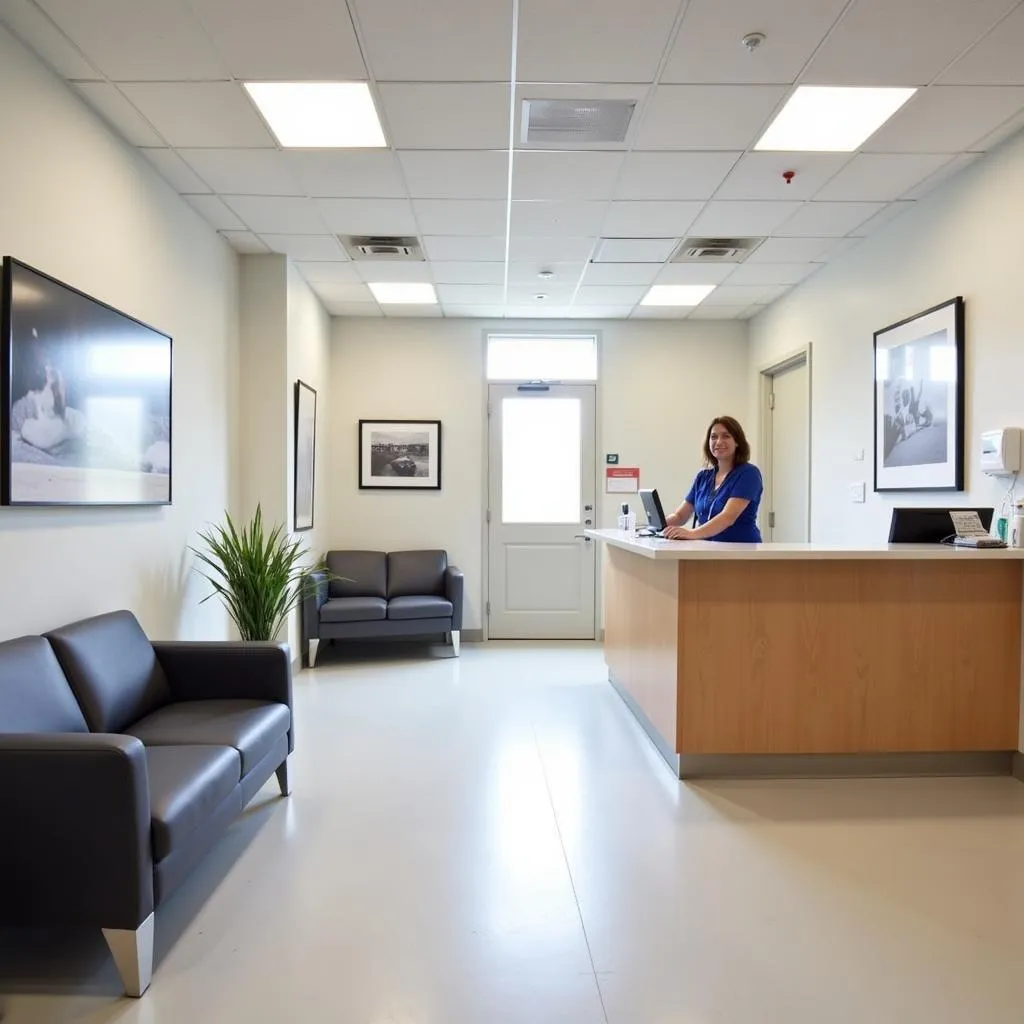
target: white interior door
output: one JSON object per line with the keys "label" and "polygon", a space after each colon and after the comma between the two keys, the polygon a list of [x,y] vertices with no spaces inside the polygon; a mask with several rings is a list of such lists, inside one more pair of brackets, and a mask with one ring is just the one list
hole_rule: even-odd
{"label": "white interior door", "polygon": [[491,385],[489,389],[489,534],[488,636],[497,639],[593,639],[595,635],[595,542],[583,537],[583,530],[595,522],[595,386],[580,385]]}
{"label": "white interior door", "polygon": [[771,426],[770,483],[771,508],[768,520],[768,539],[774,542],[803,542],[809,540],[809,450],[810,414],[808,365],[805,358],[771,375],[770,422]]}

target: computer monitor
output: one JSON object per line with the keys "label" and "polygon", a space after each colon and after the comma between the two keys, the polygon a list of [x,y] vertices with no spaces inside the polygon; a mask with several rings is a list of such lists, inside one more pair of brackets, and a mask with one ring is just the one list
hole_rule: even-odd
{"label": "computer monitor", "polygon": [[653,530],[660,531],[665,529],[666,525],[665,514],[658,493],[656,489],[640,489],[639,494],[648,520],[648,524]]}
{"label": "computer monitor", "polygon": [[888,539],[890,543],[940,543],[955,535],[955,529],[949,511],[973,511],[977,512],[985,529],[990,530],[994,508],[972,508],[960,507],[953,509],[931,507],[933,508],[893,508]]}

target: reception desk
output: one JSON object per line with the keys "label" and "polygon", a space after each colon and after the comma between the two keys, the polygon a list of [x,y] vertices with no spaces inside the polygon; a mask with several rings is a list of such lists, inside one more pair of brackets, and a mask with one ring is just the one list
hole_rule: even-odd
{"label": "reception desk", "polygon": [[850,548],[812,544],[738,544],[641,539],[618,530],[590,530],[587,534],[604,546],[604,647],[611,681],[680,778],[704,775],[958,773],[1009,771],[1018,745],[1021,680],[1021,628],[1024,549],[967,550],[938,545],[885,545]]}

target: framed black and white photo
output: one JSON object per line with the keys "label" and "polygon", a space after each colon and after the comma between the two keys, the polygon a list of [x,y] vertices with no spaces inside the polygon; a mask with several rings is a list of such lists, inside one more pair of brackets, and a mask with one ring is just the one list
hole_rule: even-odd
{"label": "framed black and white photo", "polygon": [[956,297],[874,333],[875,491],[963,490],[964,464],[964,298]]}
{"label": "framed black and white photo", "polygon": [[314,521],[315,445],[316,410],[316,391],[298,379],[295,386],[294,518],[294,531],[300,531],[312,529]]}
{"label": "framed black and white photo", "polygon": [[359,485],[361,489],[428,489],[439,490],[441,486],[441,420],[359,420]]}
{"label": "framed black and white photo", "polygon": [[171,503],[172,337],[11,257],[4,257],[0,319],[0,504],[13,506],[58,505],[150,505]]}

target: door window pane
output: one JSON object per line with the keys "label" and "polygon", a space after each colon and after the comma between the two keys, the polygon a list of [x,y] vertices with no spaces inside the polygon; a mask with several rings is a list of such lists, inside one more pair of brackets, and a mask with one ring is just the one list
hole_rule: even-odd
{"label": "door window pane", "polygon": [[581,401],[576,398],[505,398],[501,403],[502,471],[502,522],[507,523],[528,524],[579,523],[581,507]]}
{"label": "door window pane", "polygon": [[490,335],[488,339],[487,374],[489,380],[572,380],[591,381],[597,379],[597,349],[595,336],[559,337],[533,337]]}

